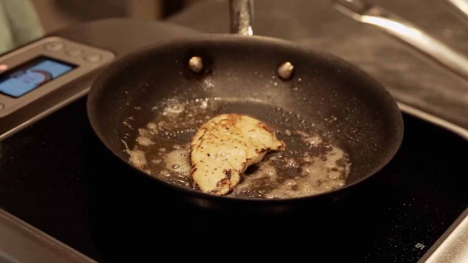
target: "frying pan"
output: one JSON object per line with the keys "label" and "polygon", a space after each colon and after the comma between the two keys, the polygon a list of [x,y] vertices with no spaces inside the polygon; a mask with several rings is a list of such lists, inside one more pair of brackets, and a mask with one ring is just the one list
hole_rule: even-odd
{"label": "frying pan", "polygon": [[[343,188],[313,196],[276,200],[265,200],[216,196],[174,185],[152,177],[160,186],[173,188],[183,198],[199,206],[214,208],[251,208],[255,210],[272,209],[279,211],[300,204],[310,205],[313,201],[334,200],[377,172],[389,162],[399,148],[403,134],[403,123],[401,113],[392,97],[379,83],[355,66],[330,54],[313,50],[285,41],[266,37],[252,36],[252,2],[245,0],[231,0],[231,31],[237,34],[223,35],[205,35],[167,42],[131,54],[115,62],[102,72],[92,85],[88,98],[88,116],[95,133],[113,154],[130,165],[127,149],[134,146],[139,127],[144,127],[156,117],[154,106],[163,101],[176,97],[181,101],[207,98],[236,99],[237,104],[225,111],[250,115],[263,121],[280,123],[285,121],[283,115],[274,110],[262,110],[281,108],[298,116],[335,141],[348,153],[352,164],[351,171]],[[289,130],[304,129],[299,121],[287,123]],[[136,173],[148,176],[144,171],[134,166]],[[189,136],[179,139],[187,143],[191,140]],[[132,127],[124,125],[130,118]],[[288,150],[295,150],[293,145],[288,145]]]}

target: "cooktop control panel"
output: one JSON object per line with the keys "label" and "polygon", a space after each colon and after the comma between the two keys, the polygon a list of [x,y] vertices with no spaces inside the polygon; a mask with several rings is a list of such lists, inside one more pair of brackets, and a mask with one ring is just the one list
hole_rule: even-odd
{"label": "cooktop control panel", "polygon": [[3,118],[21,109],[47,95],[56,91],[65,85],[108,63],[116,57],[112,52],[59,37],[48,37],[16,50],[1,57],[0,58],[0,124]]}

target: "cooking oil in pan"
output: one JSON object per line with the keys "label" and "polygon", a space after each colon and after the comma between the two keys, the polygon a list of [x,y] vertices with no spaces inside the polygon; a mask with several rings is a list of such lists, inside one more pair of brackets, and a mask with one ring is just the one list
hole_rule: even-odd
{"label": "cooking oil in pan", "polygon": [[[313,125],[302,119],[301,115],[253,100],[247,101],[228,99],[197,99],[182,103],[174,98],[154,107],[155,119],[145,126],[138,129],[139,135],[136,139],[133,149],[128,149],[129,159],[131,163],[152,176],[183,187],[191,188],[190,169],[191,171],[189,144],[198,127],[203,123],[217,115],[225,113],[239,113],[248,115],[268,123],[276,131],[277,137],[286,143],[286,152],[273,152],[267,155],[262,162],[249,168],[245,173],[242,181],[228,196],[236,197],[270,199],[281,198],[290,198],[314,195],[343,187],[350,172],[351,166],[349,156],[339,147],[319,135],[319,131],[312,129]],[[126,126],[131,121],[127,119]]]}

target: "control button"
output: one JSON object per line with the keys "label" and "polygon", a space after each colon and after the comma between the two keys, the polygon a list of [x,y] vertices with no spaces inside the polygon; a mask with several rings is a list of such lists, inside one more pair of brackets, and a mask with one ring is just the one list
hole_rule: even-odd
{"label": "control button", "polygon": [[101,58],[101,55],[97,54],[89,54],[91,55],[87,55],[84,57],[86,61],[90,62],[94,62],[93,63],[98,61],[101,60],[102,56]]}
{"label": "control button", "polygon": [[4,109],[4,104],[0,103],[0,110]]}
{"label": "control button", "polygon": [[64,46],[64,44],[60,42],[56,41],[57,42],[50,42],[45,44],[45,49],[51,51],[57,51],[61,50]]}
{"label": "control button", "polygon": [[69,49],[71,50],[66,50],[66,54],[72,56],[77,56],[81,54],[82,54],[82,50],[80,49]]}

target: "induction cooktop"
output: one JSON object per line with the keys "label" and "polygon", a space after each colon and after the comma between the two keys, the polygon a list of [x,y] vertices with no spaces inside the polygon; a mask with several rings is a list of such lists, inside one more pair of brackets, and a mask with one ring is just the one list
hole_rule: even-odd
{"label": "induction cooktop", "polygon": [[[413,262],[419,259],[463,211],[468,206],[468,180],[465,170],[465,157],[457,153],[468,149],[468,142],[450,132],[404,113],[405,129],[404,140],[398,154],[380,173],[344,199],[332,204],[326,209],[316,209],[312,206],[308,210],[280,215],[270,216],[230,214],[226,212],[219,214],[194,208],[180,201],[171,191],[159,187],[151,181],[135,173],[103,147],[89,125],[86,113],[86,100],[83,98],[1,142],[0,176],[0,207],[94,259],[111,261],[122,257],[123,252],[150,256],[157,242],[160,249],[173,246],[172,242],[196,242],[197,237],[215,236],[228,224],[229,238],[239,232],[243,235],[277,235],[286,240],[305,239],[319,251],[314,252],[316,257],[328,255],[330,247],[338,246],[347,253],[335,255],[329,259],[343,256],[352,262]],[[156,239],[167,240],[161,245]]]}
{"label": "induction cooktop", "polygon": [[[268,254],[274,254],[293,247],[297,253],[331,261],[362,262],[414,262],[420,259],[468,206],[468,184],[464,155],[458,154],[468,150],[468,142],[454,133],[404,112],[405,131],[403,143],[395,157],[383,170],[359,186],[344,198],[322,208],[312,206],[308,209],[275,215],[241,214],[227,211],[215,212],[194,207],[181,201],[172,190],[161,187],[151,180],[136,173],[110,153],[93,133],[86,115],[86,96],[68,101],[54,112],[31,124],[27,123],[0,141],[0,208],[95,260],[111,262],[127,259],[153,259],[158,254],[171,254],[169,249],[182,247],[203,248],[218,246],[228,248],[235,243],[241,248],[247,244],[270,245]],[[99,43],[99,38],[94,38],[96,48],[105,48],[118,56],[127,52]],[[60,36],[78,41],[76,32],[68,31]],[[271,249],[278,245],[278,252]]]}

